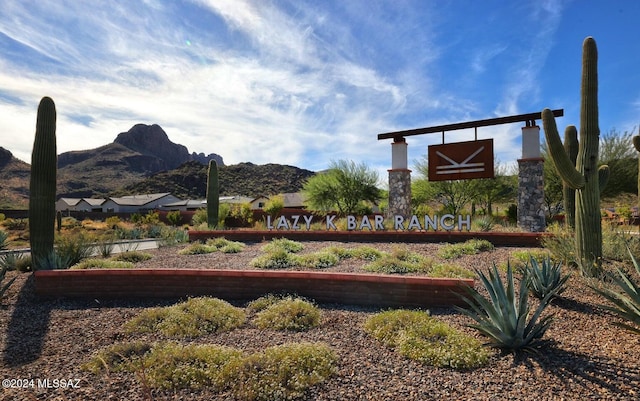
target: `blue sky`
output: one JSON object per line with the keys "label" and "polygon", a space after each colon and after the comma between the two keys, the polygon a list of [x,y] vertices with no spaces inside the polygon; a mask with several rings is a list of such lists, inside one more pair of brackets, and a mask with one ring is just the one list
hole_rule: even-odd
{"label": "blue sky", "polygon": [[[136,123],[160,124],[173,142],[186,145],[190,152],[219,153],[227,165],[241,162],[289,164],[316,171],[326,168],[332,160],[352,160],[378,170],[383,182],[391,165],[391,141],[377,141],[378,133],[534,112],[547,108],[564,108],[565,116],[558,119],[558,127],[579,123],[581,48],[584,37],[593,35],[599,48],[600,130],[636,131],[640,118],[640,31],[637,27],[640,3],[634,0],[582,1],[426,0],[404,1],[200,0],[90,1],[2,0],[0,20],[0,145],[29,163],[38,101],[44,95],[53,97],[58,109],[58,151],[83,150],[107,144]],[[521,152],[520,123],[478,129],[478,138],[494,138],[495,153],[502,164],[514,165]],[[440,134],[409,137],[409,166],[425,155],[429,144],[441,142]],[[446,141],[472,140],[473,131],[459,131],[446,135]]]}

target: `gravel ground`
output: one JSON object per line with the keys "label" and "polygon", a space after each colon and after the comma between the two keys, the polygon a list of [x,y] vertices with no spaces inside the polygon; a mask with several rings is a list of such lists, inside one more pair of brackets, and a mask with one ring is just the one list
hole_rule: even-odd
{"label": "gravel ground", "polygon": [[[378,310],[337,305],[322,305],[323,315],[321,326],[304,333],[284,333],[260,330],[250,325],[230,332],[198,338],[192,342],[228,345],[254,352],[272,345],[301,341],[322,341],[334,348],[340,359],[339,374],[306,392],[306,400],[623,400],[640,400],[640,338],[610,324],[618,319],[596,307],[603,301],[588,288],[584,279],[573,273],[567,291],[546,310],[557,317],[545,337],[550,341],[535,355],[494,354],[486,367],[470,371],[457,371],[426,366],[404,358],[371,338],[362,329],[364,320]],[[1,400],[144,400],[143,389],[135,375],[114,374],[95,376],[79,368],[94,352],[115,343],[134,339],[154,341],[164,339],[158,334],[125,335],[121,326],[145,307],[171,304],[176,300],[152,301],[41,300],[34,296],[31,275],[10,272],[8,277],[19,276],[0,306],[0,346],[3,350],[0,371],[1,379],[35,379],[35,389],[3,388],[0,393]],[[160,268],[250,268],[249,261],[260,253],[260,244],[252,244],[239,254],[215,254],[192,256],[179,256],[175,247],[150,251],[155,257],[140,266]],[[491,264],[506,261],[511,252],[523,248],[498,248],[493,251],[457,259],[454,263],[471,268],[489,268]],[[231,400],[230,395],[199,391],[153,392],[154,400]],[[470,334],[478,334],[465,326],[472,321],[449,308],[433,308],[431,314]],[[440,244],[408,244],[411,250],[434,257]],[[77,388],[46,388],[46,378],[50,387],[55,387],[55,379],[78,379]],[[328,271],[359,271],[363,262],[347,261]],[[359,244],[325,243],[305,243],[305,253],[330,245],[354,247]],[[391,250],[394,244],[368,244],[382,250]]]}

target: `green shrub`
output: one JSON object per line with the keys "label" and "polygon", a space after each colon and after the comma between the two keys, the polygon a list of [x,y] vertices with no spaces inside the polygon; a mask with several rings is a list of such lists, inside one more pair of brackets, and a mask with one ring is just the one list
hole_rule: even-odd
{"label": "green shrub", "polygon": [[27,229],[28,225],[28,219],[17,219],[9,218],[2,221],[2,226],[4,226],[7,230],[14,231],[21,231]]}
{"label": "green shrub", "polygon": [[219,238],[215,238],[207,240],[206,245],[214,248],[224,253],[237,253],[242,251],[246,245],[244,243],[235,241],[231,241],[221,237],[217,237]]}
{"label": "green shrub", "polygon": [[303,255],[299,255],[298,260],[300,265],[303,267],[318,269],[328,268],[337,265],[340,259],[335,253],[324,251],[309,254]]}
{"label": "green shrub", "polygon": [[137,251],[131,251],[127,252],[123,252],[116,255],[111,259],[117,261],[129,262],[134,264],[151,259],[153,256],[149,253]]}
{"label": "green shrub", "polygon": [[99,242],[95,244],[95,248],[98,253],[104,258],[110,257],[114,250],[116,245],[115,237],[111,235],[107,236],[104,236]]}
{"label": "green shrub", "polygon": [[304,246],[302,243],[284,238],[274,238],[260,249],[264,252],[278,252],[283,250],[289,253],[297,253],[303,250]]}
{"label": "green shrub", "polygon": [[253,267],[265,269],[283,269],[300,266],[300,259],[295,255],[283,249],[279,249],[257,257],[251,260],[250,262]]}
{"label": "green shrub", "polygon": [[428,276],[436,278],[450,278],[471,279],[475,278],[475,273],[470,270],[460,266],[452,264],[441,264],[433,264],[432,268],[428,272]]}
{"label": "green shrub", "polygon": [[173,246],[179,244],[188,242],[189,238],[187,231],[183,229],[174,227],[165,227],[162,232],[162,236],[160,241],[158,243],[159,247]]}
{"label": "green shrub", "polygon": [[81,366],[84,370],[87,370],[95,374],[102,372],[122,372],[133,371],[140,362],[141,358],[149,353],[151,349],[151,345],[147,343],[136,341],[135,342],[119,343],[108,347],[98,352],[86,363]]}
{"label": "green shrub", "polygon": [[308,388],[322,382],[332,375],[337,374],[337,355],[324,343],[293,343],[270,347],[261,352],[246,355],[240,350],[218,345],[184,345],[173,343],[162,343],[153,345],[138,342],[117,344],[99,352],[81,367],[96,374],[103,372],[133,372],[144,378],[151,387],[174,390],[179,389],[196,389],[205,387],[218,393],[229,391],[234,399],[249,400],[289,400],[302,397]]}
{"label": "green shrub", "polygon": [[333,254],[336,255],[339,260],[339,261],[351,258],[353,257],[353,250],[348,249],[343,247],[335,246],[330,246],[321,250],[321,252],[328,252]]}
{"label": "green shrub", "polygon": [[510,265],[507,266],[506,288],[501,278],[496,265],[494,264],[487,277],[483,272],[475,270],[489,296],[489,300],[473,288],[467,287],[468,297],[463,296],[463,300],[469,305],[468,309],[456,307],[457,310],[472,318],[476,323],[468,326],[476,329],[489,338],[489,344],[499,348],[516,351],[523,350],[533,350],[540,341],[552,322],[553,315],[549,315],[541,318],[541,314],[548,305],[554,293],[549,294],[539,302],[538,307],[530,317],[529,297],[528,280],[525,276],[520,282],[518,295],[516,295],[512,269]]}
{"label": "green shrub", "polygon": [[78,234],[67,235],[57,238],[55,251],[61,260],[68,260],[68,267],[78,263],[82,260],[91,256],[94,251],[94,246],[93,239],[89,236],[82,233],[76,233]]}
{"label": "green shrub", "polygon": [[368,261],[375,261],[383,256],[383,252],[380,251],[370,246],[360,246],[352,250],[352,254],[355,258]]}
{"label": "green shrub", "polygon": [[382,257],[364,266],[364,270],[371,272],[387,274],[403,274],[419,272],[426,272],[431,268],[430,261],[425,260],[417,263],[415,262],[407,261],[388,255],[383,255]]}
{"label": "green shrub", "polygon": [[191,224],[193,226],[200,226],[204,224],[206,225],[207,223],[207,212],[206,208],[202,208],[204,209],[199,209],[194,213],[192,217]]}
{"label": "green shrub", "polygon": [[365,324],[365,331],[387,346],[396,349],[403,355],[426,365],[459,369],[471,369],[485,365],[488,360],[489,353],[475,338],[466,335],[444,323],[430,316],[428,312],[403,310],[393,310],[379,313],[368,318]]}
{"label": "green shrub", "polygon": [[216,252],[219,250],[217,248],[200,243],[194,243],[189,246],[179,251],[178,254],[183,255],[193,255],[206,254]]}
{"label": "green shrub", "polygon": [[575,237],[572,231],[565,226],[561,226],[557,224],[553,224],[547,227],[547,232],[551,233],[551,236],[543,236],[541,242],[543,247],[550,252],[553,260],[561,261],[563,265],[577,267],[578,265],[576,260],[575,247]]}
{"label": "green shrub", "polygon": [[176,226],[180,223],[182,218],[181,215],[180,211],[170,211],[166,213],[166,218],[170,225],[175,226]]}
{"label": "green shrub", "polygon": [[228,386],[227,380],[232,379],[225,374],[230,364],[243,359],[243,353],[239,350],[228,347],[213,344],[199,345],[192,344],[186,345],[171,343],[164,343],[153,347],[143,362],[147,368],[147,376],[151,385],[156,388],[175,389],[189,388],[194,389],[205,387],[211,388],[215,391],[220,391]]}
{"label": "green shrub", "polygon": [[4,213],[0,213],[0,223],[4,221],[6,217]]}
{"label": "green shrub", "polygon": [[225,369],[225,381],[231,384],[231,391],[236,399],[269,401],[276,400],[289,400],[303,397],[308,388],[322,382],[331,376],[337,373],[337,357],[330,347],[323,343],[294,343],[270,347],[261,352],[230,362]]}
{"label": "green shrub", "polygon": [[474,219],[472,222],[472,227],[478,231],[484,232],[488,232],[492,230],[494,226],[494,221],[492,217],[492,216],[485,215]]}
{"label": "green shrub", "polygon": [[246,314],[242,309],[234,307],[227,302],[216,298],[201,297],[199,298],[191,298],[184,302],[168,307],[147,309],[125,324],[125,329],[129,332],[159,332],[167,336],[176,337],[195,337],[211,333],[230,330],[243,325],[246,320]]}
{"label": "green shrub", "polygon": [[473,255],[482,252],[494,250],[494,246],[487,240],[471,239],[462,243],[452,244],[447,244],[441,247],[437,255],[444,259],[454,259],[462,256],[463,255]]}
{"label": "green shrub", "polygon": [[286,297],[268,306],[257,313],[255,323],[259,328],[266,329],[298,331],[306,331],[320,324],[321,313],[319,309],[311,303],[300,298]]}
{"label": "green shrub", "polygon": [[280,301],[287,296],[273,295],[275,294],[268,294],[250,302],[247,305],[247,309],[253,312],[257,312],[261,311],[274,304]]}
{"label": "green shrub", "polygon": [[105,223],[107,227],[114,230],[120,226],[121,220],[118,216],[110,216],[105,219]]}
{"label": "green shrub", "polygon": [[123,261],[104,259],[87,258],[74,265],[69,268],[74,270],[93,269],[130,269],[135,267],[134,263],[127,261]]}

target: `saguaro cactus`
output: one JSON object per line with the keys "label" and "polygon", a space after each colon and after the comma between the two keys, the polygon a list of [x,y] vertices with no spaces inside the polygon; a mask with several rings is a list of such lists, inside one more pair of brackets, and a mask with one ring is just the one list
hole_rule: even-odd
{"label": "saguaro cactus", "polygon": [[40,269],[40,262],[44,260],[53,252],[54,236],[54,226],[56,214],[55,207],[57,162],[56,135],[56,112],[55,105],[52,99],[45,96],[40,102],[38,109],[35,138],[32,153],[30,183],[29,212],[29,230],[33,270]]}
{"label": "saguaro cactus", "polygon": [[575,166],[560,139],[554,117],[550,109],[543,110],[542,117],[546,140],[549,148],[551,159],[558,173],[568,187],[575,189],[575,210],[576,256],[584,274],[592,276],[599,275],[601,271],[602,243],[600,204],[600,191],[606,184],[609,174],[608,166],[598,167],[599,137],[598,102],[597,49],[595,41],[592,37],[588,37],[583,42],[581,96],[579,144]]}
{"label": "saguaro cactus", "polygon": [[216,228],[218,221],[219,199],[219,190],[218,167],[215,160],[210,160],[208,168],[208,175],[206,196],[207,200],[207,223],[210,228]]}
{"label": "saguaro cactus", "polygon": [[[638,210],[640,214],[640,158],[639,156],[638,165],[639,168],[638,173]],[[640,135],[639,135],[632,137],[633,144],[635,148],[639,153],[640,151]]]}
{"label": "saguaro cactus", "polygon": [[[563,180],[563,206],[565,213],[565,222],[572,230],[575,229],[575,189],[570,186]],[[571,125],[565,129],[564,144],[564,148],[573,165],[576,163],[579,145],[578,144],[577,131],[575,126]]]}

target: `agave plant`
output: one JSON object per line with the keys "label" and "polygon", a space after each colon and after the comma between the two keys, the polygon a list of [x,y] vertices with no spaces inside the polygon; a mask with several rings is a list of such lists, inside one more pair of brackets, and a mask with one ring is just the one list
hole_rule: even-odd
{"label": "agave plant", "polygon": [[[614,304],[616,306],[600,305],[604,308],[616,314],[634,324],[618,322],[611,323],[640,335],[640,286],[636,284],[625,274],[617,268],[618,276],[612,276],[613,283],[623,291],[622,293],[606,288],[602,288],[590,287],[596,292]],[[632,253],[629,247],[627,248],[636,271],[640,274],[640,268],[639,263]]]}
{"label": "agave plant", "polygon": [[469,309],[455,308],[477,322],[468,326],[476,329],[489,338],[488,345],[512,351],[528,351],[533,350],[551,324],[554,315],[548,315],[541,318],[542,313],[549,303],[553,292],[542,299],[531,317],[526,274],[520,282],[518,294],[516,296],[512,267],[508,262],[506,277],[506,287],[499,275],[498,269],[495,263],[488,277],[482,272],[476,269],[476,272],[489,295],[489,300],[472,287],[466,287],[469,297],[463,296],[463,300],[469,305]]}
{"label": "agave plant", "polygon": [[0,299],[4,298],[5,293],[7,290],[16,279],[17,277],[15,276],[5,284],[2,284],[2,280],[3,282],[8,269],[5,265],[0,271]]}
{"label": "agave plant", "polygon": [[562,275],[561,266],[561,262],[552,264],[550,257],[544,258],[540,264],[532,255],[525,267],[528,288],[536,298],[543,299],[550,293],[552,298],[558,295],[564,291],[566,283],[570,276],[568,275]]}

